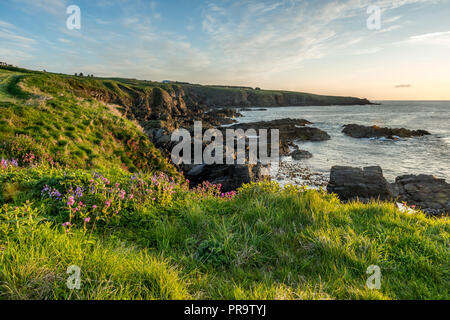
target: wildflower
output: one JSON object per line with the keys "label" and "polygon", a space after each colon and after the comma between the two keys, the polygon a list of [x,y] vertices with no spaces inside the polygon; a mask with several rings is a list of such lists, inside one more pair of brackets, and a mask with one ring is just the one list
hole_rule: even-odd
{"label": "wildflower", "polygon": [[111,202],[112,201],[108,200],[106,202],[106,206],[108,209],[111,205]]}
{"label": "wildflower", "polygon": [[70,222],[66,222],[61,225],[64,227],[69,227],[71,225]]}
{"label": "wildflower", "polygon": [[8,161],[2,158],[1,160],[1,164],[2,168],[6,169],[8,166]]}
{"label": "wildflower", "polygon": [[133,199],[134,197],[133,193],[132,195],[131,193],[129,196],[130,199]]}
{"label": "wildflower", "polygon": [[95,205],[93,205],[92,208],[95,209],[98,207]]}
{"label": "wildflower", "polygon": [[70,207],[74,205],[75,201],[73,196],[70,196],[68,200],[67,205]]}
{"label": "wildflower", "polygon": [[89,223],[91,219],[92,218],[88,217],[84,219],[85,224],[86,223]]}

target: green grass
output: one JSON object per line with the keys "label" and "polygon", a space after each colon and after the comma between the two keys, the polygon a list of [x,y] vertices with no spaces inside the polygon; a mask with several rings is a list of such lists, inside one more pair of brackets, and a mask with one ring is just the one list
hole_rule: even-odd
{"label": "green grass", "polygon": [[22,160],[26,154],[32,153],[38,157],[40,161],[50,162],[63,166],[88,168],[117,167],[127,166],[129,171],[164,171],[176,176],[176,171],[160,154],[142,130],[133,123],[122,117],[116,115],[114,110],[102,103],[93,99],[81,98],[71,91],[76,87],[86,90],[97,88],[103,89],[102,84],[90,79],[82,80],[47,74],[18,74],[0,69],[0,141],[4,146],[0,151],[0,156]]}
{"label": "green grass", "polygon": [[[129,79],[85,79],[12,68],[0,71],[0,156],[6,159],[18,159],[19,167],[2,163],[0,169],[0,299],[450,299],[449,218],[430,218],[419,212],[412,214],[402,212],[393,204],[379,202],[342,204],[334,195],[290,186],[282,189],[275,183],[246,184],[233,199],[221,198],[212,187],[204,192],[188,189],[176,171],[154,146],[138,126],[101,101],[106,97],[126,107],[136,93],[148,95],[160,84]],[[379,265],[382,275],[381,290],[370,290],[366,285],[369,265]],[[67,268],[73,265],[81,267],[81,290],[72,290],[67,287]],[[61,201],[50,197],[43,191],[46,186],[61,193]],[[77,187],[83,188],[83,195],[72,205],[68,204]],[[61,225],[69,221],[74,225],[69,229]],[[160,172],[166,173],[167,177],[153,176]],[[93,220],[84,223],[86,216]],[[72,211],[78,204],[80,211]]]}
{"label": "green grass", "polygon": [[[176,197],[165,203],[155,202],[132,208],[123,205],[118,215],[108,222],[99,223],[95,229],[85,231],[80,223],[66,233],[60,224],[68,218],[64,202],[51,202],[40,194],[43,184],[49,184],[62,191],[69,181],[88,181],[92,174],[83,170],[63,171],[43,167],[10,170],[1,174],[3,202],[8,203],[0,212],[0,296],[5,299],[269,299],[449,299],[449,272],[448,248],[449,224],[447,219],[428,218],[422,213],[401,213],[395,205],[375,202],[366,205],[359,203],[342,204],[333,196],[317,191],[288,187],[282,190],[275,182],[245,185],[231,201],[204,195],[199,196],[186,189],[177,191]],[[382,273],[381,290],[371,290],[366,287],[366,270],[371,265],[379,265]],[[82,290],[68,290],[66,269],[72,265],[81,266]],[[108,174],[111,184],[126,181],[131,176],[123,170]]]}

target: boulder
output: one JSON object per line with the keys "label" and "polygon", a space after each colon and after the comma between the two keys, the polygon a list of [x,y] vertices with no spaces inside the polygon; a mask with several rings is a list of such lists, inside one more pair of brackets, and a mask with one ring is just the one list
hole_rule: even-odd
{"label": "boulder", "polygon": [[383,137],[395,139],[396,138],[407,138],[428,135],[430,135],[430,133],[424,130],[411,130],[403,128],[383,128],[376,126],[365,126],[354,124],[344,125],[343,133],[349,136],[356,138],[379,138]]}
{"label": "boulder", "polygon": [[295,160],[299,160],[312,158],[313,155],[309,152],[305,150],[296,150],[288,154]]}
{"label": "boulder", "polygon": [[222,184],[222,192],[234,191],[246,183],[255,182],[265,180],[270,180],[269,170],[270,166],[259,164],[240,164],[228,165],[224,164],[204,165],[198,165],[185,174],[190,181],[191,188],[205,181],[208,181],[213,184]]}
{"label": "boulder", "polygon": [[362,169],[353,167],[343,166],[335,166],[331,168],[330,180],[326,190],[331,193],[336,193],[340,199],[345,201],[357,199],[364,200],[374,199],[387,200],[392,198],[392,193],[389,185],[383,175],[382,169],[378,166],[366,167]]}
{"label": "boulder", "polygon": [[396,178],[395,185],[395,196],[398,196],[398,200],[405,202],[409,205],[414,205],[420,208],[425,212],[432,215],[448,214],[450,211],[450,184],[443,179],[439,179],[430,175],[404,175]]}

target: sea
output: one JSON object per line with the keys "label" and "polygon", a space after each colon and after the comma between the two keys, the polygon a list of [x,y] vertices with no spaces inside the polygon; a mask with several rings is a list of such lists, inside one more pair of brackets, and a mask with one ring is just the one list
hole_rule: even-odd
{"label": "sea", "polygon": [[[267,121],[284,118],[303,119],[313,122],[313,126],[326,131],[332,138],[327,141],[298,143],[300,149],[309,151],[314,155],[311,159],[295,161],[289,157],[282,159],[305,169],[328,178],[331,167],[335,165],[341,165],[358,167],[373,166],[380,166],[386,179],[392,183],[397,176],[409,174],[427,174],[446,179],[450,183],[450,101],[375,101],[381,105],[319,106],[285,107],[268,108],[264,112],[254,108],[250,111],[239,111],[244,117],[238,118],[239,122]],[[383,139],[358,139],[347,136],[342,133],[344,124],[376,125],[382,127],[417,129],[428,130],[432,135],[423,137],[403,139],[398,141]]]}

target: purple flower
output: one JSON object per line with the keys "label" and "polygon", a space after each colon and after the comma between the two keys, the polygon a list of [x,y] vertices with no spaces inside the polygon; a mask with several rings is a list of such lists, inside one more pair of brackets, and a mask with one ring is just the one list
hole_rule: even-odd
{"label": "purple flower", "polygon": [[70,226],[70,222],[66,222],[61,225],[64,227],[69,227]]}

